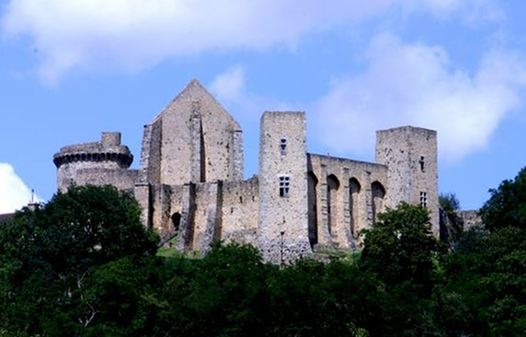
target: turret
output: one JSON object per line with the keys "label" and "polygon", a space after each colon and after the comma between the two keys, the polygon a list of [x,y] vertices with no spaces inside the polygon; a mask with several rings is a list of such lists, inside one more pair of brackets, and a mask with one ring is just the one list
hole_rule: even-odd
{"label": "turret", "polygon": [[53,156],[53,161],[57,168],[57,179],[58,189],[64,193],[71,184],[82,185],[90,184],[95,185],[102,185],[111,184],[121,189],[129,189],[133,187],[133,182],[129,182],[127,178],[132,178],[128,172],[137,172],[127,170],[133,160],[133,156],[127,146],[121,145],[121,134],[118,132],[103,132],[101,138],[101,142],[93,142],[67,146],[60,149],[60,151]]}

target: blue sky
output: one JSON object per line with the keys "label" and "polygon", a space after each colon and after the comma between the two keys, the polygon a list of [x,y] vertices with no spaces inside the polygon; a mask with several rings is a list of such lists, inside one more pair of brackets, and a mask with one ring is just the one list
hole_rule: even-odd
{"label": "blue sky", "polygon": [[526,163],[526,33],[526,2],[519,0],[349,0],[345,1],[283,0],[0,0],[0,111],[2,130],[0,136],[0,213],[25,205],[33,188],[42,200],[48,200],[56,190],[55,171],[51,156],[64,145],[98,140],[102,131],[122,131],[123,139],[135,155],[134,168],[138,165],[142,128],[193,78],[199,79],[243,126],[245,138],[246,177],[256,173],[259,117],[264,110],[306,110],[308,122],[309,151],[366,160],[374,160],[374,130],[410,124],[439,130],[439,184],[441,193],[455,192],[463,208],[479,208],[488,197],[488,189],[495,187],[504,179],[513,177]]}

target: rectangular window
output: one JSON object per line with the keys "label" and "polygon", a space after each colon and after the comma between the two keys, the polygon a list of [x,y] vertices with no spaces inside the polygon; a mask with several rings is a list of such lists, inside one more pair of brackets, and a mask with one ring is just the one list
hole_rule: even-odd
{"label": "rectangular window", "polygon": [[424,208],[427,208],[427,193],[425,192],[420,192],[420,206]]}
{"label": "rectangular window", "polygon": [[285,138],[281,138],[280,141],[280,149],[281,155],[285,155],[287,152],[287,140]]}
{"label": "rectangular window", "polygon": [[289,195],[290,178],[287,176],[279,176],[279,193],[280,197],[288,197]]}

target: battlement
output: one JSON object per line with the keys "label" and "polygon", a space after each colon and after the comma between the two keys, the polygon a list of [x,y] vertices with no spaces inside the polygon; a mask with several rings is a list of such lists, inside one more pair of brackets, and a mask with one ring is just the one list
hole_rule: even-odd
{"label": "battlement", "polygon": [[60,151],[53,156],[53,161],[57,168],[67,163],[80,162],[107,162],[109,161],[117,163],[119,168],[128,168],[131,164],[133,160],[133,156],[127,146],[121,145],[121,136],[120,132],[102,132],[101,138],[101,142],[91,142],[66,146],[61,148]]}
{"label": "battlement", "polygon": [[305,112],[303,111],[265,111],[261,117],[261,119],[262,119],[273,116],[282,116],[289,115],[293,116],[296,115],[304,117],[305,116]]}
{"label": "battlement", "polygon": [[408,126],[404,126],[386,129],[382,130],[377,130],[376,132],[378,138],[379,135],[388,134],[404,134],[408,136],[419,135],[432,135],[436,136],[437,132],[434,130],[418,127],[407,125]]}

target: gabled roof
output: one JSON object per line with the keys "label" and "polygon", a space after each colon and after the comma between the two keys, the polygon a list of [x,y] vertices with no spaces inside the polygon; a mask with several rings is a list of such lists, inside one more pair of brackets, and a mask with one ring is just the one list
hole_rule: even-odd
{"label": "gabled roof", "polygon": [[215,110],[227,118],[237,130],[242,130],[237,122],[223,107],[205,87],[196,79],[192,79],[186,86],[160,113],[160,114],[155,117],[150,124],[152,124],[160,118],[162,118],[162,116],[166,111],[170,110],[173,106],[178,104],[181,100],[190,101],[195,101],[210,100],[216,108]]}

